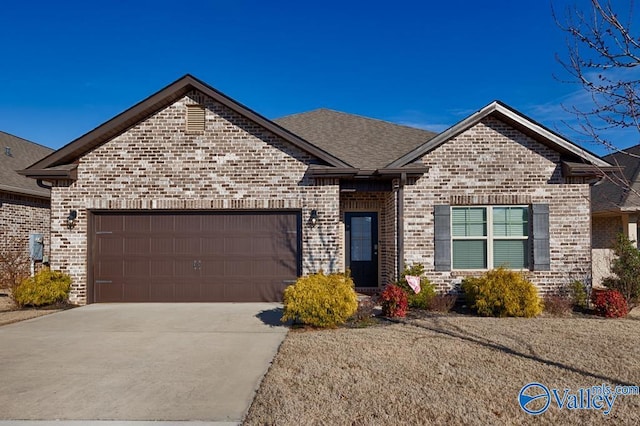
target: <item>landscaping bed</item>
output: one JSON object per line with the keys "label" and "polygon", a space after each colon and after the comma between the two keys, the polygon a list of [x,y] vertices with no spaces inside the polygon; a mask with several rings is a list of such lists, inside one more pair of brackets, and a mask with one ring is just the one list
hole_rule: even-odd
{"label": "landscaping bed", "polygon": [[550,388],[569,388],[574,392],[581,388],[607,384],[640,385],[640,322],[637,316],[614,320],[576,314],[568,318],[481,318],[468,315],[427,313],[423,315],[416,314],[398,322],[382,321],[368,328],[343,328],[323,330],[295,329],[288,334],[260,388],[246,418],[246,424],[438,424],[603,424],[640,424],[640,396],[618,396],[609,415],[599,411],[558,409],[554,404],[540,416],[527,415],[518,405],[518,394],[524,385],[536,381]]}
{"label": "landscaping bed", "polygon": [[17,322],[57,312],[70,308],[67,306],[50,306],[36,309],[34,308],[17,308],[11,299],[10,295],[6,292],[0,291],[0,326]]}

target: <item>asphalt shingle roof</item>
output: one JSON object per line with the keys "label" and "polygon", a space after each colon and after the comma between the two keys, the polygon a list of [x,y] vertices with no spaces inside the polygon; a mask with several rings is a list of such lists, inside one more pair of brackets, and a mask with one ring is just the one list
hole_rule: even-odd
{"label": "asphalt shingle roof", "polygon": [[54,151],[53,150],[43,146],[1,131],[0,132],[0,191],[23,194],[48,198],[50,196],[49,191],[38,186],[36,180],[18,174],[17,171],[24,169]]}
{"label": "asphalt shingle roof", "polygon": [[424,130],[322,108],[308,112],[287,116],[274,120],[279,125],[293,133],[352,166],[360,169],[371,170],[378,169],[386,166],[398,158],[421,145],[436,135],[436,133]]}
{"label": "asphalt shingle roof", "polygon": [[606,178],[599,184],[592,187],[592,211],[597,212],[624,209],[640,210],[640,144],[629,148],[603,157],[604,160],[613,165],[623,167],[622,173],[616,172],[610,177]]}

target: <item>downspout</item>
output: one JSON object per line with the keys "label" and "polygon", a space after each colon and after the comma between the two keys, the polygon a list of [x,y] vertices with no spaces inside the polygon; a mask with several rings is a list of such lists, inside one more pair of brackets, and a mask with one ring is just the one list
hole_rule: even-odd
{"label": "downspout", "polygon": [[401,275],[404,269],[404,187],[407,181],[407,176],[404,171],[401,175],[399,185],[397,191],[397,267],[397,280],[401,280]]}
{"label": "downspout", "polygon": [[44,184],[44,183],[42,179],[37,179],[36,182],[39,187],[50,190],[52,189],[52,187],[48,185]]}

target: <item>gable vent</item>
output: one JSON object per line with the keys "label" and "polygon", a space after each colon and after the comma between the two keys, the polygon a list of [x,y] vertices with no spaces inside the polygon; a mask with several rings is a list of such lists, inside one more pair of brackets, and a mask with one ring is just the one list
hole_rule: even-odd
{"label": "gable vent", "polygon": [[200,132],[205,130],[205,109],[203,105],[187,105],[187,111],[186,128],[187,132]]}

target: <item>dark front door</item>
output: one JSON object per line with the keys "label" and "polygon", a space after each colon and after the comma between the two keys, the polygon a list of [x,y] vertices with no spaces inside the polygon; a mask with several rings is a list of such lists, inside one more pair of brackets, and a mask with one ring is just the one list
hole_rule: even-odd
{"label": "dark front door", "polygon": [[378,287],[378,214],[375,212],[350,212],[345,214],[346,242],[346,266],[350,271],[356,286],[359,287]]}

